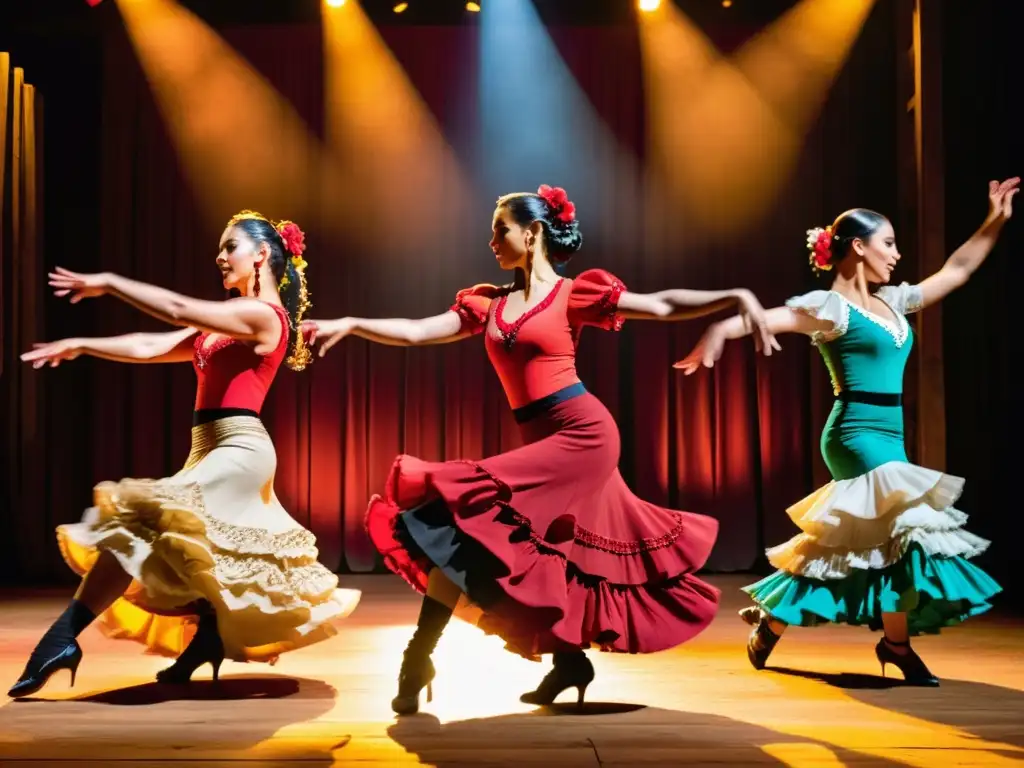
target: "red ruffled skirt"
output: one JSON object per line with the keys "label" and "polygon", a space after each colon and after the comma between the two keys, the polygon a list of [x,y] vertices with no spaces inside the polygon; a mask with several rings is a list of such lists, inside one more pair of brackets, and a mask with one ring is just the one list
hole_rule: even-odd
{"label": "red ruffled skirt", "polygon": [[531,660],[545,653],[597,645],[608,652],[649,653],[674,647],[692,638],[709,625],[718,609],[719,591],[693,574],[708,559],[719,525],[711,517],[661,508],[635,497],[618,472],[620,446],[618,430],[610,414],[595,396],[585,392],[559,403],[520,425],[526,446],[480,461],[425,462],[410,456],[397,457],[389,476],[384,497],[371,498],[366,520],[367,531],[389,568],[425,594],[430,569],[440,567],[482,611],[481,628],[504,639],[509,649]]}

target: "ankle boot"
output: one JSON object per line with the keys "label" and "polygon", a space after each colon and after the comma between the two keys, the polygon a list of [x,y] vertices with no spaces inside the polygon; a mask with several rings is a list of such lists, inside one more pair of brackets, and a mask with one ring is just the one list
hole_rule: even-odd
{"label": "ankle boot", "polygon": [[[909,641],[896,642],[883,637],[878,643],[875,648],[876,657],[881,665],[883,678],[885,675],[885,668],[887,664],[892,664],[900,669],[905,681],[909,685],[929,687],[938,687],[940,683],[912,648]],[[905,647],[909,650],[904,654],[898,653],[891,647]]]}
{"label": "ankle boot", "polygon": [[64,612],[47,631],[32,652],[24,670],[18,681],[8,690],[8,695],[13,698],[28,696],[39,691],[56,672],[67,668],[71,674],[71,685],[74,686],[77,670],[83,656],[82,651],[76,640],[77,636],[95,619],[95,614],[84,604],[73,598]]}
{"label": "ankle boot", "polygon": [[536,690],[523,694],[519,699],[524,703],[545,706],[550,706],[562,692],[570,688],[577,688],[577,706],[582,708],[586,689],[595,677],[595,670],[583,650],[567,652],[558,652],[553,655],[553,667],[543,679]]}
{"label": "ankle boot", "polygon": [[419,696],[424,687],[427,689],[427,701],[432,701],[432,683],[436,672],[430,657],[451,617],[453,609],[425,595],[416,629],[404,654],[398,682],[398,694],[392,701],[392,707],[395,714],[404,715],[415,714],[419,709]]}
{"label": "ankle boot", "polygon": [[225,656],[224,647],[218,631],[216,615],[211,608],[210,612],[202,614],[199,618],[198,628],[190,643],[171,666],[158,672],[156,678],[158,682],[169,684],[183,684],[189,682],[195,671],[204,664],[209,663],[212,669],[213,682],[219,681],[219,670]]}
{"label": "ankle boot", "polygon": [[768,658],[781,637],[770,629],[770,616],[756,606],[752,606],[740,611],[740,616],[745,622],[755,626],[748,639],[747,648],[748,659],[755,669],[760,670],[764,668]]}

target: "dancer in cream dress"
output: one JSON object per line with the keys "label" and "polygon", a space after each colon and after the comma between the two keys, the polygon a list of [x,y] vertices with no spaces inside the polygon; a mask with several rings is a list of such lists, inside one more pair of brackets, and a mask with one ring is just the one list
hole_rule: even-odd
{"label": "dancer in cream dress", "polygon": [[72,602],[41,639],[9,696],[20,697],[37,692],[58,669],[69,669],[73,678],[83,655],[75,637],[98,616],[106,634],[139,642],[152,652],[179,657],[157,676],[159,681],[185,683],[199,666],[210,662],[215,680],[222,660],[274,662],[282,653],[328,638],[337,632],[331,623],[349,614],[359,601],[358,591],[339,589],[337,577],[318,562],[315,536],[292,519],[273,493],[276,453],[258,414],[281,363],[301,371],[312,359],[298,327],[307,306],[303,233],[293,222],[274,223],[248,210],[232,218],[222,235],[217,265],[233,298],[220,302],[201,301],[110,273],[85,275],[59,269],[49,278],[58,296],[70,296],[71,301],[109,294],[182,329],[162,334],[138,334],[102,339],[68,339],[41,345],[21,357],[38,368],[87,354],[110,360],[135,363],[192,362],[198,378],[190,454],[183,469],[173,477],[156,480],[129,479],[97,485],[92,506],[80,523],[60,526],[56,535],[66,562],[84,578]]}

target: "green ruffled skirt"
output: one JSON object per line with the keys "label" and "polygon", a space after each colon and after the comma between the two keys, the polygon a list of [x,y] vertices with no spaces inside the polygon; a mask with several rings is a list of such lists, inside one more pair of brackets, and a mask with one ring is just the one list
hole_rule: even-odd
{"label": "green ruffled skirt", "polygon": [[907,612],[909,632],[913,636],[938,633],[942,628],[954,625],[990,609],[992,597],[1002,588],[982,570],[961,557],[929,556],[919,544],[913,542],[900,560],[883,569],[857,571],[842,579],[819,580],[789,573],[781,570],[743,589],[761,609],[777,620],[793,626],[814,626],[826,623],[838,623],[882,629],[882,613]]}

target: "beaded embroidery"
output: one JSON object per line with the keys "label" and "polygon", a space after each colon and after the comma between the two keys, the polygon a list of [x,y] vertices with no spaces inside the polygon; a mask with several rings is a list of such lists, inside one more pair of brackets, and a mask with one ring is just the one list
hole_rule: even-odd
{"label": "beaded embroidery", "polygon": [[503,318],[503,311],[507,302],[508,294],[503,295],[499,300],[494,314],[495,324],[506,349],[510,351],[514,345],[519,332],[525,323],[532,317],[548,308],[553,302],[565,281],[561,278],[556,284],[540,302],[524,312],[511,324],[506,322]]}
{"label": "beaded embroidery", "polygon": [[[194,343],[194,364],[200,370],[204,370],[208,366],[213,355],[223,349],[237,342],[232,336],[220,336],[208,347],[204,347],[205,343],[209,337],[210,333],[203,333],[196,336]],[[287,343],[290,331],[291,322],[285,309],[276,305],[270,305],[284,320],[285,325],[280,343]]]}

